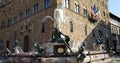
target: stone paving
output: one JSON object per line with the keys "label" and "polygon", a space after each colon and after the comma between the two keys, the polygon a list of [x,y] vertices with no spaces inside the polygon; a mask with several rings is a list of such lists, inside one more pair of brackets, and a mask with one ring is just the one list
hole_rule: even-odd
{"label": "stone paving", "polygon": [[111,61],[107,63],[120,63],[120,55],[113,55],[115,56],[111,57]]}
{"label": "stone paving", "polygon": [[120,63],[120,61],[115,61],[117,60],[108,62],[109,63]]}
{"label": "stone paving", "polygon": [[[114,56],[107,58],[109,59],[102,60],[91,62],[89,63],[120,63],[120,55],[114,55]],[[9,63],[5,61],[6,62],[3,61],[0,61],[0,63]],[[66,63],[70,63],[71,62],[64,62]],[[60,63],[63,61],[61,59]],[[77,62],[73,62],[71,63],[76,63]],[[39,62],[35,62],[33,63],[37,63]],[[64,57],[63,59],[65,59]],[[48,62],[50,63],[50,61]],[[51,62],[53,63],[53,61]],[[85,61],[84,63],[86,63]],[[55,63],[55,62],[54,61],[54,63]],[[59,63],[59,62],[58,61],[58,63]]]}

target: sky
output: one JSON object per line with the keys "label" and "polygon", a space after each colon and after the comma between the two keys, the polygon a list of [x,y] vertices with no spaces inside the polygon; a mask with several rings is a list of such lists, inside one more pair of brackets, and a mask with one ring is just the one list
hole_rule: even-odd
{"label": "sky", "polygon": [[108,0],[108,4],[109,12],[110,12],[119,17],[120,17],[120,0]]}

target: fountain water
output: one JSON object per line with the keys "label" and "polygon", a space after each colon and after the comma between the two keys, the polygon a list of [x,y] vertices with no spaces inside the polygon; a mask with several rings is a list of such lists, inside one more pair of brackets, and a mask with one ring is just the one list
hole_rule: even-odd
{"label": "fountain water", "polygon": [[62,13],[64,13],[62,9],[62,4],[59,4],[55,10],[54,11],[54,18],[56,22],[57,27],[60,31],[61,24],[65,21],[63,20],[64,14]]}
{"label": "fountain water", "polygon": [[16,48],[15,46],[15,53],[19,54],[23,53],[23,51],[21,47],[17,46]]}
{"label": "fountain water", "polygon": [[15,47],[15,53],[18,54],[23,53],[23,51],[21,47],[20,47],[17,39],[16,41],[15,44],[16,42]]}

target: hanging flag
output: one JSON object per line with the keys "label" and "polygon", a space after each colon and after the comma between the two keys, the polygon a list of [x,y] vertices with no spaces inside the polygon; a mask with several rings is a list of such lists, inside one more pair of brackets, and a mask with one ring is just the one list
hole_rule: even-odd
{"label": "hanging flag", "polygon": [[93,10],[95,14],[97,11],[96,5],[94,5]]}
{"label": "hanging flag", "polygon": [[94,14],[95,19],[99,14],[100,13],[98,8],[97,8],[95,4],[93,8]]}

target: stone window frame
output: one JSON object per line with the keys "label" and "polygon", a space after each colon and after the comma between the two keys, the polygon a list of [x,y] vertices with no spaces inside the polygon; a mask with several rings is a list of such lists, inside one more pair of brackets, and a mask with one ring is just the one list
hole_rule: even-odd
{"label": "stone window frame", "polygon": [[46,8],[50,7],[51,4],[51,0],[44,0],[44,8]]}
{"label": "stone window frame", "polygon": [[30,17],[30,8],[27,8],[26,11],[26,17]]}
{"label": "stone window frame", "polygon": [[111,33],[113,33],[113,25],[111,25]]}
{"label": "stone window frame", "polygon": [[23,12],[22,12],[18,14],[20,15],[18,17],[20,22],[24,17],[23,18],[24,14]]}
{"label": "stone window frame", "polygon": [[112,25],[112,33],[115,33],[115,27],[116,26]]}
{"label": "stone window frame", "polygon": [[8,19],[7,24],[7,26],[10,26],[12,24],[12,20],[10,19]]}
{"label": "stone window frame", "polygon": [[83,9],[83,16],[86,17],[88,16],[88,12],[85,6]]}
{"label": "stone window frame", "polygon": [[112,33],[117,34],[118,34],[117,31],[118,33],[117,27],[113,25],[112,28]]}
{"label": "stone window frame", "polygon": [[106,16],[106,14],[104,10],[103,12],[103,16]]}
{"label": "stone window frame", "polygon": [[4,20],[1,24],[1,28],[5,28],[6,22]]}
{"label": "stone window frame", "polygon": [[64,5],[66,8],[70,8],[70,0],[64,0]]}
{"label": "stone window frame", "polygon": [[4,48],[3,47],[3,42],[4,41],[0,40],[0,49]]}
{"label": "stone window frame", "polygon": [[15,31],[14,32],[14,40],[18,39],[17,38],[17,33],[19,32]]}
{"label": "stone window frame", "polygon": [[33,7],[34,14],[37,14],[39,11],[39,3],[35,3],[37,4],[34,4],[34,9]]}
{"label": "stone window frame", "polygon": [[85,35],[89,34],[88,33],[87,30],[87,25],[85,23],[84,27],[85,31]]}
{"label": "stone window frame", "polygon": [[73,24],[72,20],[70,21],[69,22],[70,28],[70,32],[73,32]]}
{"label": "stone window frame", "polygon": [[44,33],[45,31],[45,22],[42,22],[41,25],[41,33]]}
{"label": "stone window frame", "polygon": [[105,4],[103,0],[102,3],[101,3],[104,8],[104,6]]}
{"label": "stone window frame", "polygon": [[8,39],[6,42],[6,46],[9,50],[10,45],[10,41]]}
{"label": "stone window frame", "polygon": [[13,24],[17,23],[17,16],[14,16],[13,20]]}
{"label": "stone window frame", "polygon": [[74,10],[76,13],[80,13],[80,7],[78,2],[76,0],[74,6]]}

